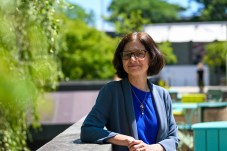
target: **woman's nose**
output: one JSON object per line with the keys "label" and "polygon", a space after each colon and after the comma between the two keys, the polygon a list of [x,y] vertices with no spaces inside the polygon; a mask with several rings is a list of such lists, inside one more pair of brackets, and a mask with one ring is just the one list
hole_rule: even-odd
{"label": "woman's nose", "polygon": [[134,61],[135,59],[136,61],[136,57],[135,54],[131,54],[131,55],[130,59]]}

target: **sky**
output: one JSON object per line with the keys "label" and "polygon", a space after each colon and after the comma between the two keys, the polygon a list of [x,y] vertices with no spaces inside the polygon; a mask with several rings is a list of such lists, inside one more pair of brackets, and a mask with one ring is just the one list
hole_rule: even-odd
{"label": "sky", "polygon": [[[111,0],[67,0],[68,2],[76,4],[82,7],[83,8],[88,12],[91,10],[93,10],[95,14],[96,25],[95,25],[97,29],[107,31],[111,31],[113,30],[113,26],[111,24],[104,22],[104,21],[101,16],[108,16],[108,12],[107,9],[111,2]],[[168,2],[173,3],[179,3],[181,6],[189,8],[188,11],[185,12],[181,15],[185,16],[189,16],[198,9],[199,5],[198,5],[194,2],[188,3],[188,0],[167,0]]]}

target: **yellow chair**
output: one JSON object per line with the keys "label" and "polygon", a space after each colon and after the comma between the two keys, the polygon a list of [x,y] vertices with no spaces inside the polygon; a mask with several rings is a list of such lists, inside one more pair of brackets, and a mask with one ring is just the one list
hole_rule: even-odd
{"label": "yellow chair", "polygon": [[206,95],[201,93],[195,93],[191,94],[183,94],[181,100],[182,103],[201,103],[206,101]]}

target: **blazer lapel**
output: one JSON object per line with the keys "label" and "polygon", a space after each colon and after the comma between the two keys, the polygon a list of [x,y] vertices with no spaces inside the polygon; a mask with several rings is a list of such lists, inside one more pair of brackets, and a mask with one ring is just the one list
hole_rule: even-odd
{"label": "blazer lapel", "polygon": [[161,139],[164,135],[165,132],[162,130],[166,129],[164,128],[167,123],[166,120],[167,120],[166,115],[165,107],[163,101],[164,103],[163,97],[162,99],[158,91],[157,92],[157,88],[156,90],[153,85],[149,80],[150,89],[153,95],[153,97],[156,109],[159,122],[159,130],[157,136],[157,138],[159,138],[157,141],[157,142],[161,140]]}
{"label": "blazer lapel", "polygon": [[134,111],[133,100],[131,91],[131,87],[129,82],[127,78],[126,78],[122,80],[123,85],[122,83],[124,98],[125,104],[125,108],[128,122],[131,133],[131,137],[132,136],[136,139],[138,139],[138,135],[136,121]]}

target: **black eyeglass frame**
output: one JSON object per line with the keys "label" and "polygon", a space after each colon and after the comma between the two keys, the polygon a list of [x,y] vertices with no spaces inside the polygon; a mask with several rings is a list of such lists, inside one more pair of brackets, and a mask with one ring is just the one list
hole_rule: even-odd
{"label": "black eyeglass frame", "polygon": [[[122,51],[120,54],[120,55],[122,59],[123,60],[127,60],[131,59],[132,55],[137,59],[144,59],[146,55],[147,50],[137,50],[133,51],[129,50],[131,51],[125,50],[127,51]],[[124,56],[124,53],[126,53],[126,56]],[[141,53],[142,52],[144,53]]]}

